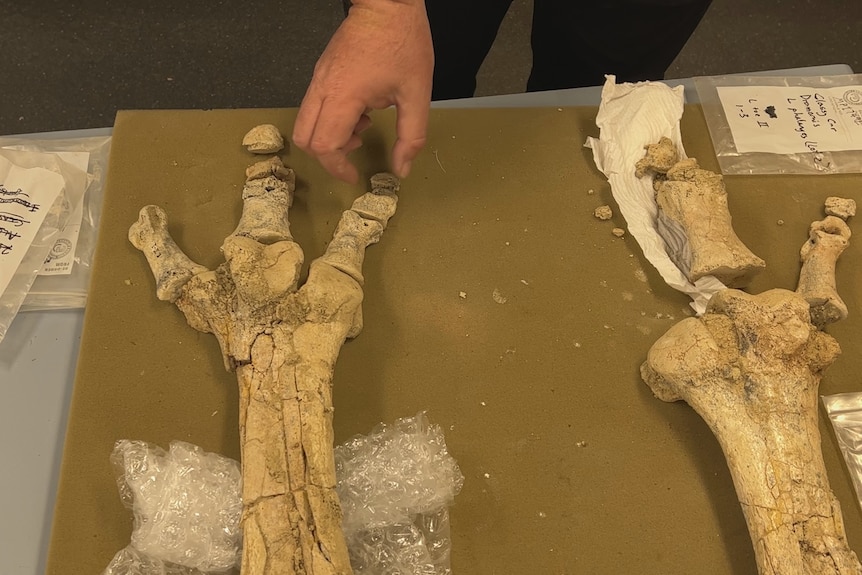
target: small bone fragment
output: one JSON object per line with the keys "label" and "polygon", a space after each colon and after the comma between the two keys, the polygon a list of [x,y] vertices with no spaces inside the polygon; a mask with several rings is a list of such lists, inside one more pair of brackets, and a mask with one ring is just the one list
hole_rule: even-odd
{"label": "small bone fragment", "polygon": [[765,262],[750,251],[734,232],[727,203],[727,195],[722,178],[719,174],[700,168],[693,157],[679,161],[667,167],[676,150],[670,139],[663,138],[659,143],[647,146],[647,155],[637,163],[636,175],[654,174],[653,185],[656,192],[656,201],[660,209],[659,218],[665,229],[684,234],[689,244],[689,252],[672,257],[692,283],[705,276],[713,276],[730,288],[747,285],[753,275],[765,267]]}
{"label": "small bone fragment", "polygon": [[271,124],[263,124],[254,127],[245,135],[242,141],[242,145],[246,147],[249,152],[260,154],[270,154],[280,152],[284,147],[284,139],[277,127]]}
{"label": "small bone fragment", "polygon": [[809,239],[800,250],[802,265],[797,291],[810,304],[811,323],[821,328],[830,323],[846,318],[848,314],[848,308],[837,292],[835,274],[836,260],[849,244],[851,233],[846,223],[838,217],[830,215],[820,221],[813,222],[810,227]]}
{"label": "small bone fragment", "polygon": [[[664,401],[684,400],[706,421],[718,440],[726,457],[755,550],[759,575],[862,575],[862,566],[847,542],[840,506],[831,489],[822,456],[818,419],[818,389],[822,374],[841,352],[837,341],[812,323],[814,314],[802,293],[803,276],[798,292],[776,289],[755,296],[733,289],[722,290],[712,297],[702,318],[687,318],[674,325],[652,346],[640,374],[658,398]],[[814,222],[812,234],[818,234],[809,269],[830,276],[834,288],[834,261],[836,240],[847,240],[844,235],[822,232],[822,228],[837,225]]]}
{"label": "small bone fragment", "polygon": [[622,238],[625,234],[625,230],[622,228],[613,228],[612,233],[615,237]]}
{"label": "small bone fragment", "polygon": [[223,353],[225,366],[237,372],[240,401],[239,427],[242,452],[243,548],[242,575],[353,575],[342,530],[342,516],[335,489],[332,418],[332,377],[337,354],[346,338],[357,336],[362,326],[362,264],[365,248],[378,240],[396,208],[398,180],[389,174],[372,177],[373,191],[357,199],[351,209],[345,212],[325,253],[311,264],[308,281],[297,288],[303,252],[290,236],[287,216],[293,194],[293,172],[269,160],[251,172],[243,191],[243,214],[237,228],[221,246],[227,261],[212,272],[194,263],[181,252],[167,232],[167,220],[161,208],[147,205],[130,231],[130,241],[145,254],[156,279],[158,297],[174,302],[194,329],[215,334]]}
{"label": "small bone fragment", "polygon": [[602,205],[594,210],[594,217],[600,220],[605,221],[610,220],[613,216],[612,210],[609,205]]}
{"label": "small bone fragment", "polygon": [[645,156],[636,163],[635,177],[642,178],[650,172],[665,174],[679,161],[679,153],[672,141],[666,137],[662,137],[657,144],[649,144],[644,147],[646,151]]}
{"label": "small bone fragment", "polygon": [[838,217],[845,221],[856,214],[856,202],[852,199],[836,197],[828,197],[825,201],[825,214]]}

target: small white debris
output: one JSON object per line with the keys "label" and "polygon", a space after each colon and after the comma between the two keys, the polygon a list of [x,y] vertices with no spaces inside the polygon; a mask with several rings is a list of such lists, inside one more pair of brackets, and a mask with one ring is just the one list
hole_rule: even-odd
{"label": "small white debris", "polygon": [[598,219],[604,221],[610,220],[613,216],[612,210],[609,205],[602,205],[594,210],[594,216]]}
{"label": "small white debris", "polygon": [[130,286],[132,285],[132,283],[130,279],[125,279],[124,282],[125,285]]}
{"label": "small white debris", "polygon": [[576,444],[577,447],[582,448],[587,446],[588,445],[587,441],[578,441]]}
{"label": "small white debris", "polygon": [[615,237],[622,238],[625,234],[626,233],[624,229],[620,228],[613,228],[612,233]]}
{"label": "small white debris", "polygon": [[459,297],[462,299],[466,299],[467,295],[467,293],[463,291],[460,291],[459,293]]}
{"label": "small white debris", "polygon": [[271,124],[261,124],[251,129],[244,137],[241,144],[246,147],[248,151],[257,154],[268,154],[280,152],[284,147],[284,139],[277,127]]}
{"label": "small white debris", "polygon": [[506,241],[505,244],[507,246],[511,245],[510,244],[510,242]]}
{"label": "small white debris", "polygon": [[538,517],[542,518],[546,518],[547,516],[548,515],[544,512],[540,511],[539,513],[538,511]]}
{"label": "small white debris", "polygon": [[486,473],[483,474],[484,478],[489,479],[490,479],[490,474],[486,472]]}
{"label": "small white debris", "polygon": [[574,346],[575,348],[579,348],[581,347],[581,343],[577,342],[574,342]]}
{"label": "small white debris", "polygon": [[508,300],[508,298],[504,297],[500,292],[499,290],[495,288],[492,293],[492,297],[495,302],[499,304],[505,304]]}
{"label": "small white debris", "polygon": [[481,400],[480,405],[484,407],[485,405],[486,407],[486,402],[484,401],[482,401]]}
{"label": "small white debris", "polygon": [[782,219],[778,219],[776,223],[777,223],[778,226],[783,226],[785,223],[786,222]]}
{"label": "small white debris", "polygon": [[211,415],[211,417],[213,417],[218,414],[218,410],[215,410]]}
{"label": "small white debris", "polygon": [[836,216],[846,221],[848,219],[856,214],[856,203],[853,199],[849,199],[837,197],[828,197],[825,201],[825,213],[828,215]]}
{"label": "small white debris", "polygon": [[526,281],[528,280],[521,279],[520,281],[523,285],[527,286],[531,285]]}
{"label": "small white debris", "polygon": [[593,189],[589,189],[587,192],[588,195],[593,195],[595,193]]}

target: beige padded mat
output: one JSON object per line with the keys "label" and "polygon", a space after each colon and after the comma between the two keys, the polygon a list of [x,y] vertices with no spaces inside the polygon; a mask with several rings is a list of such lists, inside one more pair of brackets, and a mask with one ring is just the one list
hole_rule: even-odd
{"label": "beige padded mat", "polygon": [[[455,575],[616,573],[750,575],[756,573],[750,541],[719,446],[700,418],[685,403],[667,404],[655,399],[637,373],[649,347],[669,326],[689,313],[688,297],[665,286],[631,237],[617,238],[610,231],[626,224],[619,215],[603,223],[592,216],[595,207],[613,203],[609,187],[582,145],[587,135],[597,135],[595,108],[433,110],[428,144],[402,187],[398,209],[380,243],[367,250],[364,332],[344,347],[334,377],[337,441],[422,410],[446,431],[447,443],[467,479],[452,511]],[[259,123],[273,123],[290,135],[295,109],[121,112],[116,119],[103,221],[69,421],[48,568],[51,575],[100,573],[117,550],[128,544],[132,519],[119,500],[109,454],[117,438],[141,439],[165,446],[176,438],[237,458],[236,379],[224,370],[215,337],[194,332],[174,306],[157,300],[145,258],[126,241],[127,231],[143,204],[155,203],[167,210],[174,239],[193,259],[212,268],[220,262],[219,244],[238,222],[245,168],[254,160],[239,144],[246,130]],[[751,289],[795,288],[799,250],[827,195],[844,195],[862,202],[861,176],[727,177],[730,206],[738,236],[769,265]],[[309,261],[322,253],[341,211],[364,189],[335,182],[302,153],[292,149],[283,156],[299,175],[291,226]],[[852,317],[831,329],[845,352],[826,373],[821,394],[862,390],[862,237],[859,233],[838,264],[838,284]],[[862,518],[829,426],[822,424],[824,451],[834,489],[842,503],[851,545],[862,553]],[[356,159],[365,175],[384,168],[393,130],[393,115],[381,113]],[[700,108],[688,107],[682,120],[686,152],[714,170],[716,165]]]}

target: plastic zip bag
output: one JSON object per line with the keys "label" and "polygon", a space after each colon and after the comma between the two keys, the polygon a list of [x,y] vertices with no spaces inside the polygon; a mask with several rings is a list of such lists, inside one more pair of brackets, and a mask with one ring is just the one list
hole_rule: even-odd
{"label": "plastic zip bag", "polygon": [[[4,278],[0,300],[0,342],[3,339],[51,249],[56,238],[65,225],[75,203],[79,201],[87,185],[86,173],[75,168],[54,155],[0,149],[0,155],[4,166],[9,168],[7,179],[13,174],[21,181],[28,180],[28,190],[16,188],[13,180],[6,180],[8,186],[3,188],[2,209],[3,236],[6,242],[0,250],[0,277]],[[51,189],[59,188],[55,195],[51,195],[51,205],[41,205],[37,199],[44,194],[37,188],[50,181]],[[16,265],[17,255],[9,256],[16,250],[25,250]],[[37,226],[32,238],[23,230]]]}
{"label": "plastic zip bag", "polygon": [[21,312],[42,310],[83,308],[86,303],[104,193],[104,185],[110,153],[111,136],[94,136],[75,138],[35,138],[18,136],[0,138],[0,148],[45,153],[70,152],[84,152],[89,154],[87,169],[88,183],[83,199],[83,212],[76,241],[72,239],[58,238],[49,252],[48,259],[63,253],[70,243],[75,242],[70,271],[62,275],[38,275],[19,309]]}
{"label": "plastic zip bag", "polygon": [[823,396],[822,401],[832,425],[841,451],[843,455],[851,477],[860,505],[862,505],[862,392],[855,392]]}
{"label": "plastic zip bag", "polygon": [[722,173],[727,175],[784,174],[829,174],[862,172],[862,74],[851,75],[799,77],[730,75],[724,76],[698,77],[694,81]]}

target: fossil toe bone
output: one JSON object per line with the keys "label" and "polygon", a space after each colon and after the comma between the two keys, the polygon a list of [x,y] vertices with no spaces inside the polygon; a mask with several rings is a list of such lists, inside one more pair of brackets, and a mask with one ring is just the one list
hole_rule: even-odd
{"label": "fossil toe bone", "polygon": [[810,228],[809,239],[803,246],[800,252],[802,264],[798,286],[796,291],[806,299],[810,306],[811,322],[820,327],[848,317],[848,308],[837,292],[836,286],[835,269],[838,258],[848,245],[851,232],[846,223],[838,217],[830,215],[820,221],[813,222]]}

